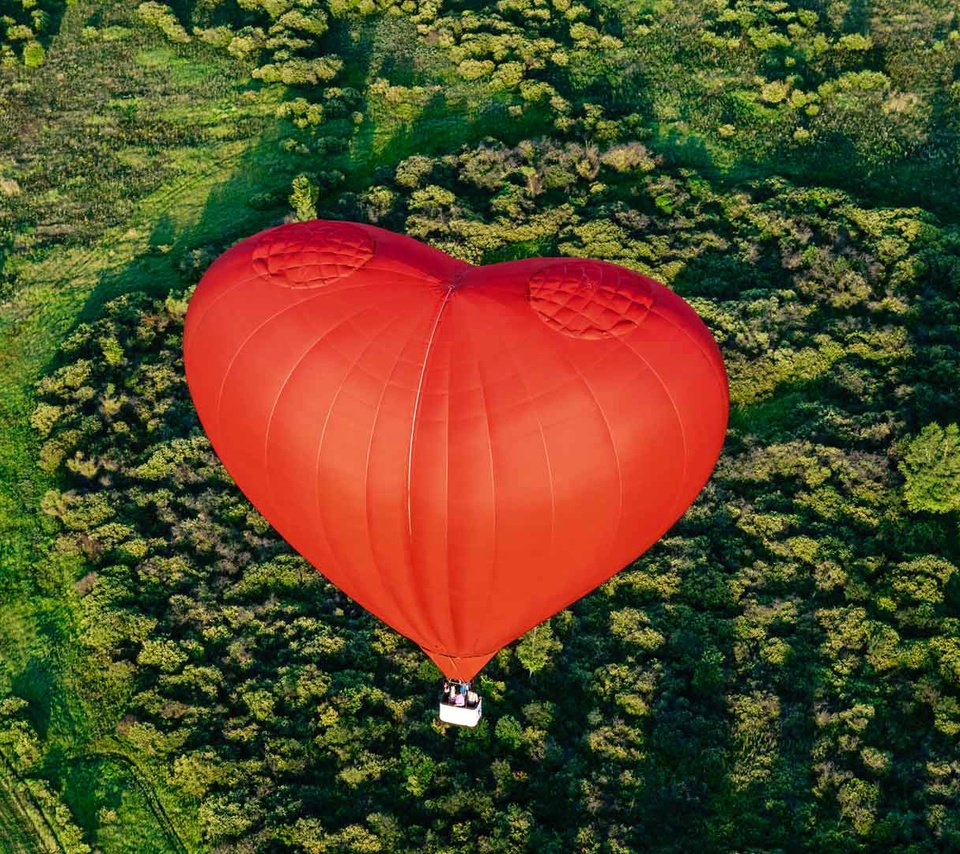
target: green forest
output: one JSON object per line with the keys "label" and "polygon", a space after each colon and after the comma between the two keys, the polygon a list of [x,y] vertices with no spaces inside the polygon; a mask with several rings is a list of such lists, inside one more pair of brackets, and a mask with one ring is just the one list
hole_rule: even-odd
{"label": "green forest", "polygon": [[[936,852],[960,851],[960,9],[951,0],[81,0],[0,0],[0,853],[255,852]],[[436,719],[440,672],[419,649],[346,598],[285,544],[234,485],[203,434],[184,382],[182,339],[187,300],[209,264],[235,242],[271,225],[317,217],[365,222],[409,235],[476,265],[545,255],[602,258],[654,277],[689,301],[718,340],[730,378],[731,412],[726,444],[710,484],[663,540],[597,590],[499,653],[479,676],[485,715],[476,730],[445,726]]]}

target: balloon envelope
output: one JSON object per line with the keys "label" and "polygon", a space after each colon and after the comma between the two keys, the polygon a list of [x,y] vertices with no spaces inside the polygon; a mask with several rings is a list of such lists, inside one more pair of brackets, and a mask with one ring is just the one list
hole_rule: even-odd
{"label": "balloon envelope", "polygon": [[294,548],[349,596],[424,649],[448,677],[469,679],[505,644],[579,598],[645,551],[678,519],[708,479],[722,447],[728,409],[727,381],[720,353],[708,330],[687,302],[649,278],[603,261],[543,257],[476,268],[412,239],[363,224],[316,221],[271,228],[232,247],[211,266],[192,296],[186,320],[184,354],[188,384],[203,426],[218,456],[248,498]]}

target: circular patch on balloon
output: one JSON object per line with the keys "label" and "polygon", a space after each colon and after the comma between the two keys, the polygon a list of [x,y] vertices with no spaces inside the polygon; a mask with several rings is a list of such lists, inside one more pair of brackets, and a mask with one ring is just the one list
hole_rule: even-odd
{"label": "circular patch on balloon", "polygon": [[365,265],[374,254],[374,240],[365,230],[348,224],[308,222],[283,227],[283,237],[272,237],[268,232],[255,246],[252,253],[253,268],[263,278],[276,285],[297,289],[315,288],[328,284],[350,274]]}
{"label": "circular patch on balloon", "polygon": [[629,333],[644,320],[653,302],[653,291],[639,276],[623,269],[591,261],[571,261],[552,264],[531,275],[528,287],[528,299],[534,311],[548,326],[564,334],[574,337],[593,339],[617,336]]}

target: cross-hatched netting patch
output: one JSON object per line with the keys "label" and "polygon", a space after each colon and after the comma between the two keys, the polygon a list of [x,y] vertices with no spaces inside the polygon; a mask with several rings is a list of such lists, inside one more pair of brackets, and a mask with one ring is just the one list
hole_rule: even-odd
{"label": "cross-hatched netting patch", "polygon": [[306,222],[285,229],[283,239],[265,235],[252,251],[252,263],[255,271],[273,284],[291,288],[316,288],[340,279],[362,267],[373,256],[375,246],[373,238],[361,229],[348,224]]}
{"label": "cross-hatched netting patch", "polygon": [[653,302],[653,289],[637,274],[593,261],[572,261],[555,263],[533,274],[528,284],[528,298],[533,309],[548,326],[569,336],[592,339],[628,334],[644,320]]}

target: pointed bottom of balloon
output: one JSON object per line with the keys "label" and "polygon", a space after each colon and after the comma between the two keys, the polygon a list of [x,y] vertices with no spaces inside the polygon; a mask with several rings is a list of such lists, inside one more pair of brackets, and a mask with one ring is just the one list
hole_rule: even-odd
{"label": "pointed bottom of balloon", "polygon": [[441,653],[424,650],[447,678],[465,681],[472,680],[482,667],[494,656],[495,652],[485,654],[469,656],[452,656]]}

